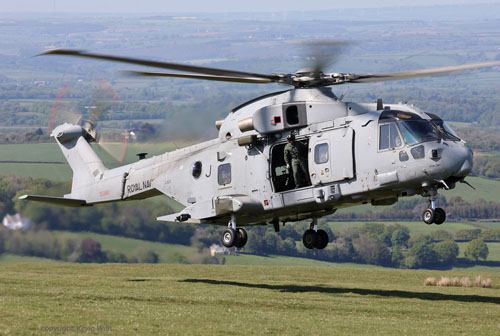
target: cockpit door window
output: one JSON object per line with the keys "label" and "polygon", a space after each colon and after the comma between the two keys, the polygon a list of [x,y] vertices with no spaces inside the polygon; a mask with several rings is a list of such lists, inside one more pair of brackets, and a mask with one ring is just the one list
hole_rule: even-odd
{"label": "cockpit door window", "polygon": [[402,140],[397,127],[395,123],[390,123],[381,125],[380,127],[379,150],[383,150],[397,148],[402,146],[403,144]]}

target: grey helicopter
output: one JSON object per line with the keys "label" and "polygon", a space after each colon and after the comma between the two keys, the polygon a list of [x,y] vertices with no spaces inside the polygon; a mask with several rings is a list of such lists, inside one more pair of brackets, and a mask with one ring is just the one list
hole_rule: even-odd
{"label": "grey helicopter", "polygon": [[[330,240],[326,231],[318,228],[318,219],[342,208],[365,204],[377,206],[392,205],[402,197],[420,195],[428,199],[429,204],[421,216],[426,224],[442,224],[446,219],[446,212],[435,203],[438,190],[452,190],[458,182],[463,182],[472,169],[473,153],[447,123],[438,116],[405,103],[386,104],[380,99],[372,103],[347,102],[333,93],[331,86],[349,83],[371,83],[445,74],[458,71],[497,66],[500,61],[420,70],[375,74],[325,73],[326,61],[318,56],[313,66],[294,73],[262,74],[99,54],[76,50],[58,49],[44,52],[40,55],[59,55],[102,60],[173,70],[178,72],[129,71],[130,74],[153,77],[172,77],[241,83],[261,84],[276,83],[288,86],[286,90],[270,93],[246,102],[234,108],[225,119],[216,121],[218,138],[148,158],[143,152],[136,162],[108,170],[91,146],[98,136],[94,122],[90,120],[59,125],[51,132],[73,171],[71,192],[63,196],[23,195],[20,199],[65,206],[79,207],[102,203],[144,199],[162,194],[184,205],[183,211],[158,217],[158,221],[185,223],[227,225],[220,239],[225,247],[243,248],[249,239],[244,226],[273,224],[276,231],[285,223],[311,219],[310,228],[303,234],[303,245],[309,249],[324,249]],[[303,182],[298,184],[286,153],[287,143],[300,144],[304,166]]]}

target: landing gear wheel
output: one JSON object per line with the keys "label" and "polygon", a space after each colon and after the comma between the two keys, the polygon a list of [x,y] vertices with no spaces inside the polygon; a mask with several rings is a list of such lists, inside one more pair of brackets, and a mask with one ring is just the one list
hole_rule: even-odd
{"label": "landing gear wheel", "polygon": [[433,209],[429,208],[426,208],[422,214],[422,219],[424,222],[425,223],[429,225],[433,223],[434,221],[434,215],[435,211]]}
{"label": "landing gear wheel", "polygon": [[242,248],[246,245],[248,238],[247,231],[242,228],[238,228],[237,231],[237,239],[234,245],[234,246],[238,248]]}
{"label": "landing gear wheel", "polygon": [[309,229],[310,230],[306,230],[303,236],[303,243],[305,247],[309,249],[313,249],[316,245],[318,236],[315,230]]}
{"label": "landing gear wheel", "polygon": [[316,246],[314,246],[318,249],[323,249],[328,245],[329,239],[328,235],[326,231],[320,229],[320,230],[317,231],[317,237]]}
{"label": "landing gear wheel", "polygon": [[433,221],[436,225],[439,225],[445,222],[446,218],[446,212],[441,208],[437,208],[434,210],[434,214]]}
{"label": "landing gear wheel", "polygon": [[228,248],[232,248],[237,240],[237,235],[235,231],[231,228],[226,228],[223,232],[222,234],[221,241],[224,246]]}

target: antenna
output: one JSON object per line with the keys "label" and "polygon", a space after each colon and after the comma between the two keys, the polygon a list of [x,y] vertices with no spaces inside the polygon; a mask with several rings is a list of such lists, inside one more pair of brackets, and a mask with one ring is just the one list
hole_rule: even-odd
{"label": "antenna", "polygon": [[345,96],[350,88],[349,85],[344,92],[343,92],[339,98],[339,101],[342,101]]}

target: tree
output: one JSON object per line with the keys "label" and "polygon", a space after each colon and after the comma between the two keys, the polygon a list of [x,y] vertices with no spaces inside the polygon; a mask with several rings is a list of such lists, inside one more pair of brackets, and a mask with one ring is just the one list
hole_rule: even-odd
{"label": "tree", "polygon": [[142,263],[157,263],[159,259],[157,254],[152,251],[151,249],[147,249],[142,247],[138,247],[138,248],[134,250],[133,256],[137,259],[137,262]]}
{"label": "tree", "polygon": [[391,261],[393,265],[399,267],[403,265],[404,263],[404,259],[405,259],[404,255],[401,250],[401,247],[397,245],[394,245],[392,251]]}
{"label": "tree", "polygon": [[292,237],[289,237],[284,240],[279,239],[278,242],[278,252],[283,255],[285,255],[292,256],[297,254],[297,250],[295,242]]}
{"label": "tree", "polygon": [[360,228],[360,232],[374,239],[378,239],[381,235],[382,236],[386,228],[384,224],[378,223],[366,223]]}
{"label": "tree", "polygon": [[354,248],[357,253],[363,261],[369,264],[382,265],[386,265],[390,264],[391,256],[390,251],[385,243],[377,241],[371,237],[364,235],[360,235],[360,237],[354,240],[353,243]]}
{"label": "tree", "polygon": [[437,257],[432,245],[432,244],[426,242],[424,238],[414,244],[409,250],[408,253],[409,260],[411,260],[411,263],[406,262],[407,266],[411,268],[428,267],[436,264],[437,260]]}
{"label": "tree", "polygon": [[483,240],[479,239],[474,239],[468,243],[464,252],[465,257],[471,260],[478,261],[480,257],[481,259],[486,260],[487,256],[488,256],[489,252],[487,245]]}
{"label": "tree", "polygon": [[488,230],[481,233],[479,237],[481,239],[484,241],[500,241],[500,229],[491,229],[493,230]]}
{"label": "tree", "polygon": [[436,230],[431,233],[432,240],[435,241],[441,241],[452,240],[453,238],[452,234],[447,231],[443,230]]}
{"label": "tree", "polygon": [[271,229],[268,229],[265,234],[263,238],[265,251],[268,253],[275,253],[277,250],[278,239],[278,235]]}
{"label": "tree", "polygon": [[438,262],[443,265],[448,265],[450,266],[454,264],[459,253],[459,249],[458,244],[450,240],[446,240],[448,241],[443,241],[435,244],[433,250],[434,248]]}
{"label": "tree", "polygon": [[391,242],[392,246],[400,246],[407,247],[409,238],[410,238],[409,229],[405,228],[407,230],[401,229],[396,230],[392,233]]}
{"label": "tree", "polygon": [[477,239],[482,230],[478,229],[472,229],[470,230],[462,230],[455,232],[454,239],[455,237],[455,240],[467,241],[475,239]]}
{"label": "tree", "polygon": [[3,233],[5,229],[2,227],[0,227],[0,255],[4,252],[5,248],[5,240],[4,233]]}
{"label": "tree", "polygon": [[92,239],[84,239],[81,243],[81,251],[80,262],[106,262],[106,255],[101,250],[101,245],[99,242]]}

